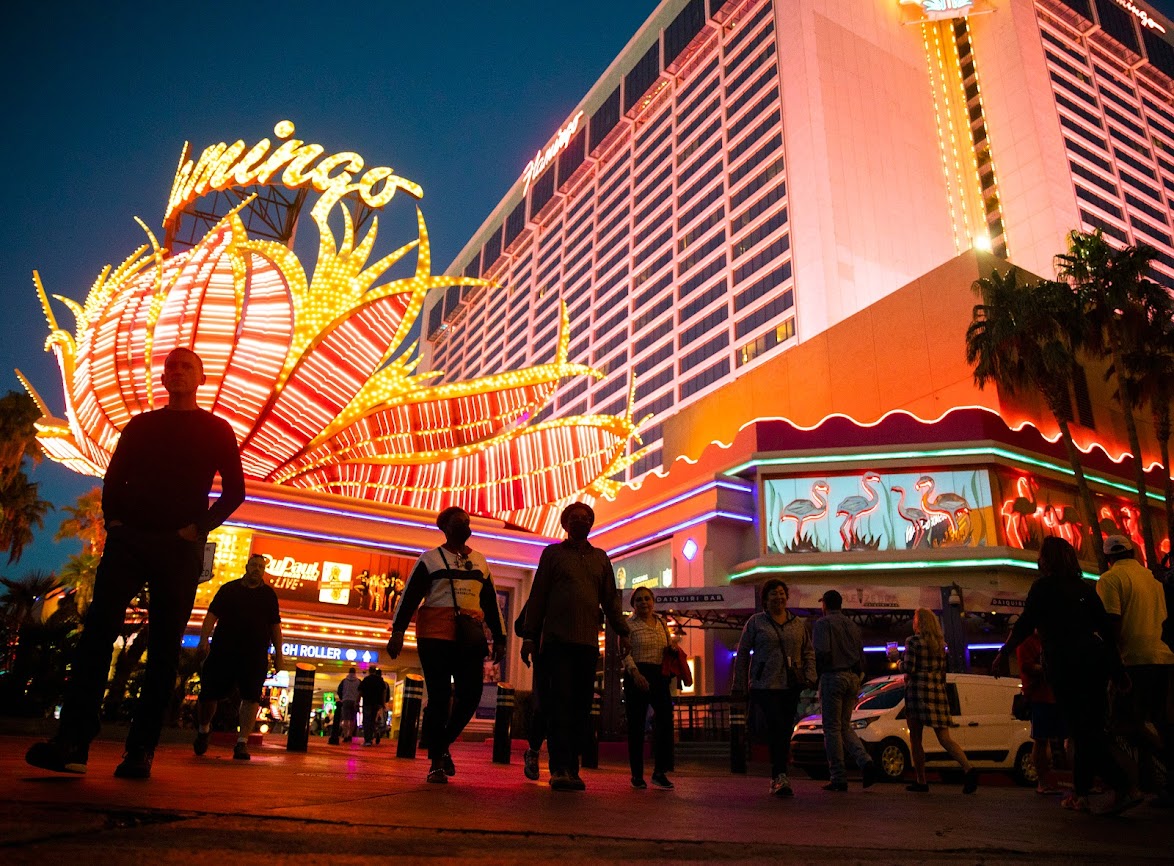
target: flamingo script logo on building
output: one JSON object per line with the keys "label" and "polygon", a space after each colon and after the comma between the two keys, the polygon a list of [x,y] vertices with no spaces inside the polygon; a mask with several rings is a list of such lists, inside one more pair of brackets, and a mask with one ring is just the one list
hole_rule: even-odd
{"label": "flamingo script logo on building", "polygon": [[1116,0],[1117,4],[1137,17],[1142,26],[1156,30],[1161,33],[1167,33],[1166,28],[1152,17],[1146,10],[1142,9],[1129,0]]}
{"label": "flamingo script logo on building", "polygon": [[528,164],[523,173],[524,186],[523,195],[527,192],[530,184],[535,179],[546,169],[556,156],[566,148],[578,129],[583,113],[580,111],[563,127],[558,131],[552,144],[543,151],[536,152],[535,156]]}

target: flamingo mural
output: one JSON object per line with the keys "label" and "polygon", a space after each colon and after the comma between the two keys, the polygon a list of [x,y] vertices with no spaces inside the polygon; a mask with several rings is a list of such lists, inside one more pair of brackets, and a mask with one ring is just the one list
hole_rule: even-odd
{"label": "flamingo mural", "polygon": [[1030,520],[1040,517],[1042,510],[1038,505],[1035,480],[1029,476],[1019,476],[1016,481],[1017,496],[1004,502],[1001,511],[1009,544],[1024,550],[1030,538]]}
{"label": "flamingo mural", "polygon": [[786,504],[780,511],[779,520],[784,523],[790,518],[796,521],[794,541],[787,551],[796,551],[802,548],[812,551],[819,550],[811,540],[804,537],[804,524],[809,521],[822,519],[827,514],[829,506],[827,498],[830,488],[826,480],[818,480],[811,485],[811,498],[797,498]]}
{"label": "flamingo mural", "polygon": [[944,492],[934,496],[936,485],[934,478],[923,474],[914,485],[921,493],[921,507],[930,516],[931,524],[935,525],[944,519],[948,526],[948,531],[943,541],[950,544],[965,543],[969,540],[970,506],[965,498],[953,492]]}
{"label": "flamingo mural", "polygon": [[1073,506],[1061,504],[1058,508],[1050,503],[1043,508],[1042,522],[1048,534],[1061,538],[1070,543],[1078,552],[1081,548],[1083,543],[1083,524],[1077,520],[1077,514]]}
{"label": "flamingo mural", "polygon": [[1140,508],[1130,505],[1124,505],[1119,508],[1126,535],[1132,540],[1138,561],[1147,566],[1144,541],[1140,526],[1141,518]]}
{"label": "flamingo mural", "polygon": [[865,496],[857,495],[848,496],[837,505],[836,516],[845,518],[839,530],[844,550],[867,549],[875,549],[876,545],[866,543],[858,535],[857,524],[861,518],[871,514],[877,507],[881,498],[872,486],[881,482],[880,476],[874,472],[870,472],[861,477],[860,484],[865,493]]}
{"label": "flamingo mural", "polygon": [[924,510],[914,507],[907,507],[905,503],[906,491],[904,487],[898,486],[892,486],[891,491],[899,494],[897,510],[900,517],[912,525],[906,534],[906,549],[913,549],[927,545],[927,532],[929,525],[929,517]]}

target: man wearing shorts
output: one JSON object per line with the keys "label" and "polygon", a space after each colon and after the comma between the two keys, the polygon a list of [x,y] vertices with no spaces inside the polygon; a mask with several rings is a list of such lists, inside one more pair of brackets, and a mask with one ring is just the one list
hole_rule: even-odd
{"label": "man wearing shorts", "polygon": [[[240,693],[239,732],[233,755],[236,760],[250,760],[247,742],[255,724],[263,686],[269,667],[268,647],[272,640],[276,669],[282,666],[280,616],[277,594],[263,579],[266,562],[264,555],[255,554],[249,558],[243,578],[226,583],[219,589],[210,605],[201,631],[198,653],[208,652],[201,674],[201,690],[198,702],[198,732],[193,745],[196,755],[203,755],[207,750],[211,723],[220,700],[230,696],[235,688]],[[210,653],[208,647],[210,635],[212,639]]]}

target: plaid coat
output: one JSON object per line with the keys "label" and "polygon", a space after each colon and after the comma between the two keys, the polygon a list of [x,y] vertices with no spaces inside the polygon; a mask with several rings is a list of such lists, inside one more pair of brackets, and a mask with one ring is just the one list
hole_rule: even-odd
{"label": "plaid coat", "polygon": [[907,641],[900,668],[906,675],[905,707],[907,719],[921,722],[924,726],[936,729],[952,725],[946,688],[946,677],[947,659],[944,649],[934,653],[919,636],[913,635]]}

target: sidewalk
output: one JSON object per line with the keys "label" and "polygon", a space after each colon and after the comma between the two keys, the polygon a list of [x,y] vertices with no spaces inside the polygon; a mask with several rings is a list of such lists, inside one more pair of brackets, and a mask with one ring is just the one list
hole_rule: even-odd
{"label": "sidewalk", "polygon": [[185,743],[165,744],[158,750],[153,778],[145,782],[118,780],[111,775],[122,751],[117,741],[96,741],[86,777],[52,775],[26,766],[22,759],[30,737],[2,736],[0,740],[0,851],[5,863],[61,862],[184,863],[290,862],[355,863],[377,857],[505,862],[690,861],[820,863],[1034,863],[1063,862],[1168,863],[1174,834],[1167,812],[1143,806],[1121,818],[1101,818],[1061,811],[1056,800],[1022,788],[985,786],[973,797],[963,797],[955,786],[937,785],[930,796],[909,795],[902,786],[882,785],[837,795],[823,791],[820,783],[798,777],[793,801],[767,797],[765,775],[736,776],[715,765],[684,765],[674,775],[676,791],[632,790],[626,766],[615,762],[585,773],[587,793],[558,793],[523,778],[519,752],[510,766],[491,764],[491,743],[454,745],[457,774],[446,786],[425,784],[426,761],[396,759],[393,743],[331,747],[313,738],[308,753],[292,753],[266,742],[248,763],[232,761],[229,749],[214,747],[201,759]]}

